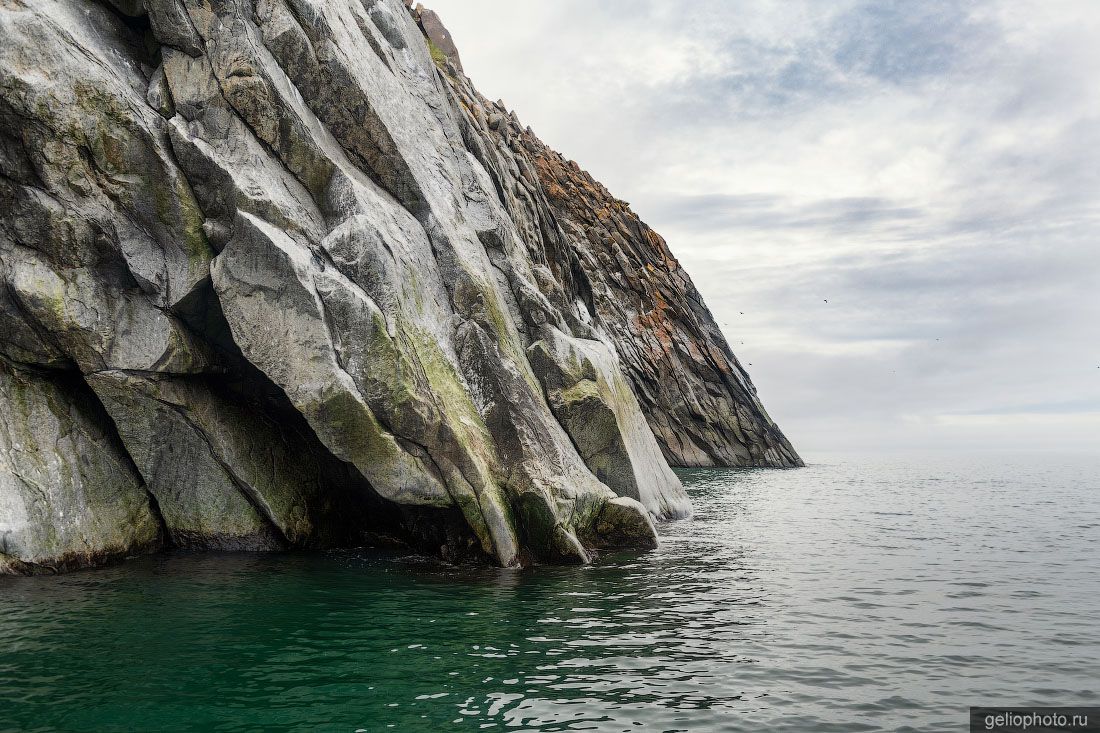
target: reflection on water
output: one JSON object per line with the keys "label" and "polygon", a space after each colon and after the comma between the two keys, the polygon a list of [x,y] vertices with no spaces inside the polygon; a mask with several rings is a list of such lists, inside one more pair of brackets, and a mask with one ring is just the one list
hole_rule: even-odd
{"label": "reflection on water", "polygon": [[962,730],[970,704],[1100,704],[1100,581],[1100,459],[1048,457],[1025,460],[822,460],[801,471],[682,471],[696,506],[696,519],[666,526],[661,549],[644,555],[605,556],[597,566],[519,571],[452,567],[424,559],[344,553],[328,555],[173,555],[135,560],[118,567],[55,578],[0,579],[0,729],[35,730],[402,730],[795,731]]}

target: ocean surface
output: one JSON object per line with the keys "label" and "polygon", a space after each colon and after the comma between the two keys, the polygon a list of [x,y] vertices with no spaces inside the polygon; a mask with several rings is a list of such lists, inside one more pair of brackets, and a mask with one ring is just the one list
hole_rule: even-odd
{"label": "ocean surface", "polygon": [[964,731],[969,705],[1100,705],[1100,456],[813,457],[812,466],[797,470],[705,470],[680,472],[697,507],[694,520],[665,525],[661,549],[647,554],[604,556],[596,566],[515,570],[454,567],[421,558],[356,553],[260,555],[162,555],[60,577],[0,579],[0,730],[573,731]]}

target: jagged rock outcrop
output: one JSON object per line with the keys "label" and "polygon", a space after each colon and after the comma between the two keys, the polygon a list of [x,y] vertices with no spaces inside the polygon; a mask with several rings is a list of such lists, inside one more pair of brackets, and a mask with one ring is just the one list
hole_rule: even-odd
{"label": "jagged rock outcrop", "polygon": [[435,14],[388,0],[5,0],[0,6],[0,408],[0,573],[68,569],[163,547],[273,549],[398,543],[457,558],[482,557],[503,564],[586,561],[601,547],[649,547],[657,542],[654,521],[688,516],[691,506],[670,465],[796,465],[799,459],[770,420],[691,283],[659,239],[596,183],[546,148],[499,105],[482,100],[462,73],[453,43]]}
{"label": "jagged rock outcrop", "polygon": [[752,466],[791,467],[804,465],[796,452],[765,411],[746,371],[735,357],[702,298],[661,237],[575,163],[546,147],[527,129],[522,132],[523,145],[532,158],[554,214],[589,281],[587,286],[597,330],[615,346],[624,370],[668,461],[677,467]]}
{"label": "jagged rock outcrop", "polygon": [[529,247],[546,249],[558,258],[559,275],[576,301],[578,314],[598,335],[598,341],[611,345],[668,463],[681,467],[730,466],[792,467],[804,465],[789,442],[767,414],[746,371],[737,360],[693,283],[660,236],[575,163],[550,150],[500,102],[486,101],[457,67],[447,66],[444,77],[463,112],[466,143],[492,174],[497,191]]}

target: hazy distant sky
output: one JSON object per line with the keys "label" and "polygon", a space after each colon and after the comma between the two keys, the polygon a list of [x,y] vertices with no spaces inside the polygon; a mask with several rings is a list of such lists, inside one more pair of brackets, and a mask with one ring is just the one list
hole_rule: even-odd
{"label": "hazy distant sky", "polygon": [[1100,449],[1100,2],[708,2],[431,0],[458,44],[466,71],[485,95],[502,100],[545,141],[582,165],[662,234],[695,281],[758,388],[770,413],[801,451],[915,448]]}

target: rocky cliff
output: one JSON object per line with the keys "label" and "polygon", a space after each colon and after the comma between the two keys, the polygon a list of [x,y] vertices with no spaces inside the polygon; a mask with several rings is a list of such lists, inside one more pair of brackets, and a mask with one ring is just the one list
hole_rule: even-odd
{"label": "rocky cliff", "polygon": [[455,558],[488,558],[502,565],[585,561],[603,547],[650,547],[656,543],[655,521],[688,516],[690,504],[670,465],[799,465],[798,457],[768,417],[697,292],[662,240],[578,167],[548,149],[501,106],[480,97],[463,74],[453,42],[434,13],[381,0],[0,0],[0,570],[10,572],[57,571],[166,547],[254,550],[398,543]]}

